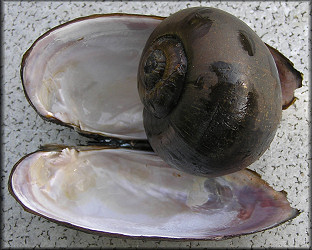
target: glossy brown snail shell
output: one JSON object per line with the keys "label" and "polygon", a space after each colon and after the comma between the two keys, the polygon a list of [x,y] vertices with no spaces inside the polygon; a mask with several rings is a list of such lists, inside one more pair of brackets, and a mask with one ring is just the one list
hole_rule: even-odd
{"label": "glossy brown snail shell", "polygon": [[217,176],[232,173],[248,166],[259,158],[266,150],[272,141],[281,118],[282,106],[281,86],[276,65],[269,50],[257,35],[247,25],[237,18],[219,9],[198,7],[182,10],[165,19],[154,31],[149,38],[143,51],[138,72],[138,88],[140,97],[145,107],[143,113],[145,130],[149,141],[155,152],[173,167],[192,174],[208,176]]}

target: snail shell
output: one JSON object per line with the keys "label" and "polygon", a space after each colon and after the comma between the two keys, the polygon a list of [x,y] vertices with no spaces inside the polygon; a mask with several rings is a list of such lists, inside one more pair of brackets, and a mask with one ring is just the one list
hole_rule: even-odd
{"label": "snail shell", "polygon": [[248,26],[237,18],[223,11],[211,8],[203,8],[199,7],[183,10],[165,19],[151,34],[143,51],[138,70],[138,87],[140,98],[144,105],[143,117],[145,130],[149,141],[155,152],[160,156],[170,165],[178,169],[192,174],[208,176],[217,176],[232,173],[248,166],[260,157],[269,146],[274,137],[276,130],[281,118],[282,106],[281,87],[277,69],[272,56],[265,44],[261,40]]}

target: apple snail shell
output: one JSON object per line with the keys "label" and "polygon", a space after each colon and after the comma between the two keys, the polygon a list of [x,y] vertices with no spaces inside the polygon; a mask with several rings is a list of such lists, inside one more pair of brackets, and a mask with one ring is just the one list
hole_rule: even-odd
{"label": "apple snail shell", "polygon": [[192,174],[208,176],[217,176],[231,173],[246,167],[255,161],[266,151],[274,137],[276,130],[281,118],[282,106],[281,87],[277,69],[272,56],[265,44],[261,40],[248,26],[237,18],[223,11],[211,8],[198,7],[180,11],[165,19],[151,34],[143,51],[138,70],[138,88],[140,97],[145,107],[143,113],[145,132],[154,151],[173,167]]}

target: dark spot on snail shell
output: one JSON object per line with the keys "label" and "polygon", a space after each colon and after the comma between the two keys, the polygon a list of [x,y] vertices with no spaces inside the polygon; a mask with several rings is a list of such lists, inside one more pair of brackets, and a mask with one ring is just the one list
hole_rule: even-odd
{"label": "dark spot on snail shell", "polygon": [[210,28],[213,23],[214,22],[210,19],[209,18],[208,13],[209,15],[209,11],[207,12],[208,11],[204,9],[200,10],[199,8],[199,10],[190,14],[190,15],[186,17],[185,26],[187,28],[196,29],[196,33],[194,35],[193,39],[197,39],[200,38],[209,32]]}
{"label": "dark spot on snail shell", "polygon": [[[149,141],[155,152],[173,167],[192,174],[210,176],[215,176],[227,174],[243,169],[259,158],[269,146],[274,137],[276,130],[281,118],[282,107],[281,88],[277,70],[272,56],[267,47],[255,33],[244,23],[232,15],[217,9],[200,7],[183,10],[165,19],[152,33],[143,51],[138,73],[138,86],[140,97],[145,107],[143,113],[145,130]],[[172,47],[180,49],[172,53]],[[166,47],[166,43],[175,45]],[[184,70],[174,70],[178,68]]]}
{"label": "dark spot on snail shell", "polygon": [[252,39],[249,39],[248,35],[243,31],[240,31],[239,34],[239,39],[242,45],[243,49],[247,52],[249,56],[253,56],[255,53],[255,47],[254,43]]}

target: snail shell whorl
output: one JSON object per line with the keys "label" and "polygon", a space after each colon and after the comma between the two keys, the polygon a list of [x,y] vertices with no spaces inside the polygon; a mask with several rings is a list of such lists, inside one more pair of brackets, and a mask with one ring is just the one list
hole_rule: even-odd
{"label": "snail shell whorl", "polygon": [[145,53],[140,63],[139,80],[139,88],[141,99],[147,109],[158,118],[162,118],[168,115],[178,101],[183,88],[184,80],[187,69],[187,62],[183,46],[180,40],[174,37],[164,36],[155,40]]}
{"label": "snail shell whorl", "polygon": [[[276,65],[268,49],[258,36],[244,23],[235,17],[223,11],[211,8],[190,8],[179,12],[165,19],[154,31],[148,40],[141,59],[138,77],[138,89],[145,108],[143,114],[145,130],[149,141],[155,152],[160,156],[171,166],[196,175],[215,176],[222,175],[237,171],[248,166],[260,157],[269,146],[274,137],[276,130],[281,118],[282,105],[281,96],[281,89]],[[160,66],[154,67],[156,71],[163,72],[164,56],[154,48],[155,44],[168,37],[176,39],[183,45],[185,56],[187,60],[187,72],[177,86],[179,94],[173,95],[165,83],[167,94],[160,91],[151,92],[155,82],[167,82],[148,75],[150,58],[155,57]],[[178,99],[167,101],[158,101],[167,95]],[[165,68],[176,68],[168,65],[167,59]],[[166,103],[170,103],[169,108],[163,107]],[[181,59],[170,59],[175,63]],[[165,73],[160,73],[162,80]]]}

